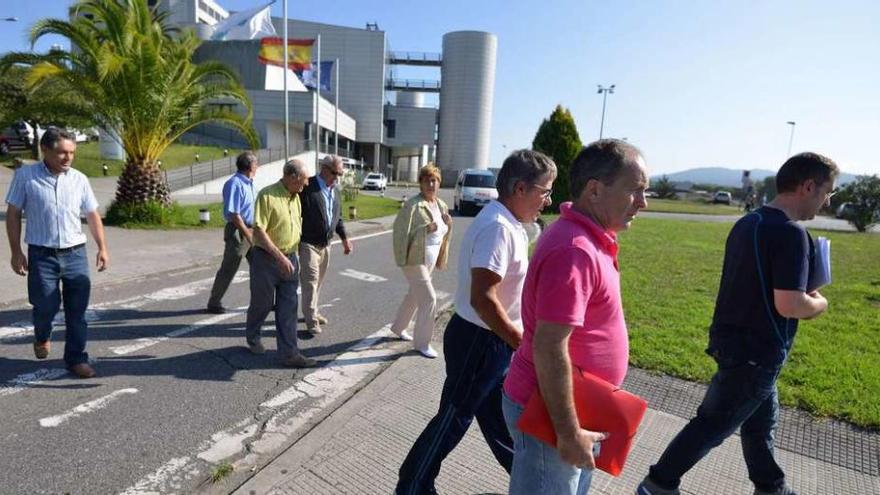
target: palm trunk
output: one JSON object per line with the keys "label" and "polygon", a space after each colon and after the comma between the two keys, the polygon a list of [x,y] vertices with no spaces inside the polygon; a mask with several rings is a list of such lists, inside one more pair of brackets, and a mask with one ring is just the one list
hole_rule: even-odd
{"label": "palm trunk", "polygon": [[138,163],[131,161],[127,161],[118,182],[115,201],[119,204],[134,204],[155,201],[167,207],[171,205],[170,192],[163,173],[154,163]]}

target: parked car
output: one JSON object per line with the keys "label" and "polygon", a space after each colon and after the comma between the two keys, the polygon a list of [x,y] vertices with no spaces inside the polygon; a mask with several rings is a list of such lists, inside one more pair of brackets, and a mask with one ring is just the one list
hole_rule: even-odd
{"label": "parked car", "polygon": [[855,209],[854,205],[850,202],[844,202],[840,204],[835,213],[836,218],[841,219],[845,219],[851,217],[855,213]]}
{"label": "parked car", "polygon": [[726,191],[719,191],[714,194],[712,201],[713,204],[725,204],[730,205],[732,198],[731,193]]}
{"label": "parked car", "polygon": [[29,144],[19,133],[19,131],[14,124],[13,126],[7,128],[0,131],[0,155],[6,155],[15,149],[28,149]]}
{"label": "parked car", "polygon": [[373,189],[378,190],[385,190],[387,186],[387,178],[381,173],[377,173],[373,172],[368,174],[364,179],[362,185],[362,189],[367,190]]}
{"label": "parked car", "polygon": [[498,195],[496,188],[496,178],[495,174],[488,170],[480,169],[466,169],[460,172],[455,184],[453,201],[455,210],[461,214],[476,214],[481,208],[492,200],[497,199]]}
{"label": "parked car", "polygon": [[12,143],[10,138],[4,135],[0,135],[0,155],[8,155],[11,149]]}

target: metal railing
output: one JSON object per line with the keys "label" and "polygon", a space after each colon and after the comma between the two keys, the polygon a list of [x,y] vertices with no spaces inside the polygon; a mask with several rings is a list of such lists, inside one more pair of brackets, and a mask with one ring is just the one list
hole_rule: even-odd
{"label": "metal railing", "polygon": [[386,81],[386,89],[391,90],[410,90],[426,92],[439,92],[441,85],[440,81],[434,80],[404,79],[388,78]]}
{"label": "metal railing", "polygon": [[400,64],[404,65],[408,64],[417,65],[434,65],[439,66],[442,61],[442,57],[440,53],[422,52],[396,51],[391,51],[389,54],[389,63],[394,64]]}
{"label": "metal railing", "polygon": [[[222,158],[193,164],[187,167],[182,167],[164,171],[166,181],[170,190],[174,191],[206,182],[233,174],[236,170],[235,162],[236,156],[231,155]],[[284,150],[279,148],[255,150],[259,164],[264,164],[284,158]],[[291,149],[291,154],[298,153]]]}
{"label": "metal railing", "polygon": [[[220,178],[227,177],[236,171],[235,161],[236,156],[231,155],[225,157],[193,164],[189,166],[176,168],[164,171],[165,178],[170,190],[175,191]],[[270,148],[255,151],[259,164],[265,164],[275,161],[284,159],[284,148]],[[291,156],[308,151],[315,151],[314,141],[299,142],[289,150]],[[333,154],[336,150],[333,144],[326,145],[321,142],[320,149],[321,153]],[[338,155],[347,158],[352,158],[354,151],[349,152],[340,146]]]}

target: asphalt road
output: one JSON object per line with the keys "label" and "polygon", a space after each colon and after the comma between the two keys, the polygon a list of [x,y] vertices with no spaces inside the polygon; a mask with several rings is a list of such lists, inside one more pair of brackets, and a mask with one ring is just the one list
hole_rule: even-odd
{"label": "asphalt road", "polygon": [[[407,344],[391,339],[386,328],[408,286],[392,258],[390,232],[355,240],[355,254],[343,257],[339,244],[332,247],[331,269],[320,300],[330,320],[323,333],[313,339],[300,332],[303,352],[325,365],[317,370],[290,370],[276,363],[273,318],[264,325],[264,342],[270,351],[262,357],[249,354],[244,344],[244,313],[240,312],[217,316],[202,313],[216,267],[203,267],[154,275],[93,292],[89,349],[99,374],[94,380],[77,380],[63,370],[63,327],[55,332],[50,359],[36,362],[31,352],[32,333],[24,327],[20,333],[8,330],[30,319],[24,306],[0,313],[0,343],[5,351],[0,359],[0,437],[4,451],[0,456],[0,493],[108,493],[189,492],[201,485],[223,463],[236,461],[260,467],[282,450],[402,352],[411,352]],[[245,270],[224,299],[226,307],[243,309],[249,303]],[[434,280],[442,303],[449,303],[456,284],[453,271],[439,272]],[[450,267],[455,267],[459,240],[470,219],[456,218]]]}

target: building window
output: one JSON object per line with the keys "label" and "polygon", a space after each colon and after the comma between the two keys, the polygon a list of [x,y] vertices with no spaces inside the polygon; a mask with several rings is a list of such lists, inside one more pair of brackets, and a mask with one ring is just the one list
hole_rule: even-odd
{"label": "building window", "polygon": [[386,137],[391,139],[395,138],[396,134],[396,120],[385,120],[386,132]]}

